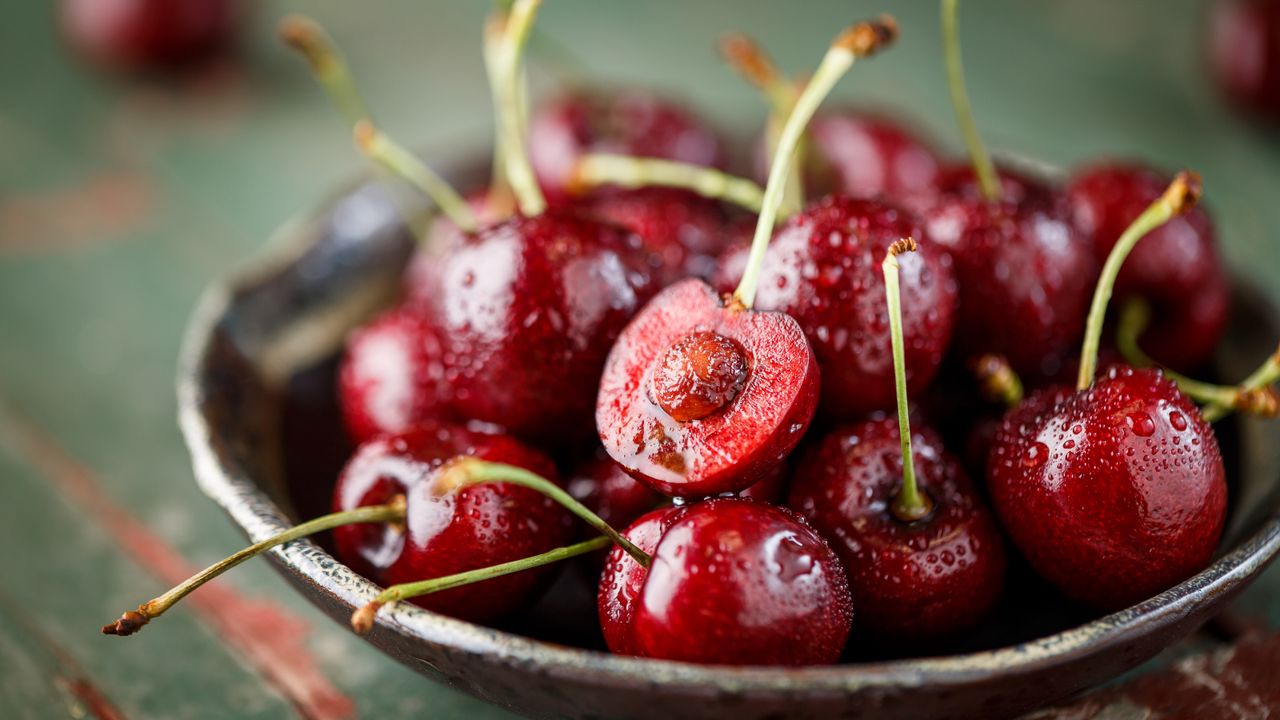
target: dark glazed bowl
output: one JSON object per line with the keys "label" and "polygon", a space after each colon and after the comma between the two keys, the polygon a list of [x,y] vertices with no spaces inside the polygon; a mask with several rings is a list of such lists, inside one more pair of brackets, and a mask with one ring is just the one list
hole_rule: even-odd
{"label": "dark glazed bowl", "polygon": [[[813,668],[709,667],[614,656],[466,623],[406,604],[387,610],[368,640],[388,654],[428,676],[493,703],[536,717],[611,718],[833,718],[873,716],[880,718],[996,717],[1014,714],[1094,686],[1132,668],[1193,631],[1258,574],[1280,550],[1280,424],[1242,420],[1223,446],[1233,480],[1228,530],[1216,561],[1202,573],[1139,605],[1032,641],[958,655]],[[392,298],[412,244],[388,196],[370,184],[341,194],[302,220],[284,228],[269,254],[209,288],[191,322],[178,383],[181,423],[200,485],[255,542],[283,530],[301,515],[323,511],[325,489],[346,449],[339,434],[298,425],[297,419],[332,418],[322,398],[331,396],[333,359],[346,332]],[[371,599],[378,589],[309,540],[272,550],[271,560],[299,591],[344,626],[353,610]],[[1242,292],[1220,367],[1225,377],[1239,377],[1274,348],[1280,329],[1275,313],[1256,293]],[[475,179],[474,174],[455,170],[454,180]],[[287,453],[299,438],[307,453]]]}

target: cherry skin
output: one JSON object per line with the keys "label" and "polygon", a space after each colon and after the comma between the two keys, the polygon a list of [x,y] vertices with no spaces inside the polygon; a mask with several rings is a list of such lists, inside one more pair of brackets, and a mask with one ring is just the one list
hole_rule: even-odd
{"label": "cherry skin", "polygon": [[229,41],[236,27],[242,9],[238,0],[61,0],[60,17],[63,34],[75,49],[94,62],[114,69],[133,70],[163,70],[190,63],[206,57]]}
{"label": "cherry skin", "polygon": [[452,407],[459,417],[499,424],[518,436],[549,445],[566,445],[590,436],[596,386],[609,349],[626,323],[656,289],[650,257],[636,236],[617,227],[564,211],[550,211],[534,217],[515,216],[464,237],[441,257],[437,270],[424,278],[433,300],[429,311],[443,338],[445,377],[453,389]]}
{"label": "cherry skin", "polygon": [[1280,3],[1275,0],[1219,0],[1214,3],[1210,18],[1209,57],[1215,80],[1224,96],[1240,109],[1269,120],[1280,119]]}
{"label": "cherry skin", "polygon": [[339,371],[339,397],[344,423],[352,440],[358,444],[378,436],[401,432],[425,421],[447,417],[450,391],[442,364],[443,346],[438,329],[424,316],[412,308],[398,307],[384,313],[349,336]]}
{"label": "cherry skin", "polygon": [[962,180],[924,216],[927,238],[951,253],[960,287],[955,334],[957,352],[963,360],[991,352],[1003,355],[1028,384],[1055,374],[1082,333],[1097,267],[1088,243],[1075,232],[1060,194],[1033,181],[1001,170],[1000,176],[1010,199],[990,202],[967,190],[972,184]]}
{"label": "cherry skin", "polygon": [[673,160],[701,166],[723,167],[725,160],[723,144],[716,131],[691,112],[671,101],[644,91],[626,90],[617,93],[583,92],[567,94],[540,107],[530,120],[528,148],[535,175],[551,202],[564,200],[570,195],[573,173],[580,157],[587,153],[608,153]]}
{"label": "cherry skin", "polygon": [[[893,366],[880,263],[889,245],[906,236],[919,239],[920,250],[901,259],[908,391],[921,394],[937,372],[951,338],[958,294],[949,254],[929,242],[914,215],[878,201],[830,195],[815,202],[783,224],[769,245],[757,295],[757,308],[785,313],[797,320],[807,336],[822,372],[822,414],[846,420],[894,405]],[[742,245],[723,260],[716,284],[726,290],[740,273],[747,249]]]}
{"label": "cherry skin", "polygon": [[715,267],[717,257],[723,251],[730,236],[726,229],[728,221],[722,208],[715,202],[688,192],[666,188],[652,187],[635,189],[606,188],[578,201],[582,211],[628,229],[638,234],[659,263],[658,281],[664,286],[688,277],[709,279]]}
{"label": "cherry skin", "polygon": [[911,523],[895,518],[890,507],[902,484],[902,456],[897,419],[890,417],[837,428],[802,455],[793,478],[788,504],[810,522],[833,546],[847,572],[859,631],[878,638],[909,643],[953,635],[974,625],[995,605],[1002,591],[1006,561],[1001,534],[956,459],[943,449],[940,438],[926,427],[913,430],[913,454],[919,487],[932,502],[932,514]]}
{"label": "cherry skin", "polygon": [[1218,442],[1194,404],[1158,371],[1114,367],[1078,394],[1054,387],[1034,394],[1007,415],[998,433],[988,463],[988,487],[994,507],[1011,539],[1037,572],[1068,597],[1106,612],[1120,609],[1159,593],[1204,568],[1212,557],[1224,526],[1227,488]]}
{"label": "cherry skin", "polygon": [[[1213,226],[1208,214],[1199,207],[1172,219],[1142,238],[1122,267],[1113,291],[1121,306],[1127,298],[1141,297],[1150,304],[1153,323],[1139,339],[1139,344],[1155,360],[1183,372],[1191,372],[1210,360],[1228,322],[1231,286],[1218,256]],[[1067,189],[1077,229],[1091,242],[1098,264],[1102,263],[1130,222],[1163,193],[1170,179],[1151,169],[1135,163],[1104,162],[1078,170]]]}
{"label": "cherry skin", "polygon": [[[405,303],[427,313],[434,307],[439,287],[439,272],[442,260],[448,254],[466,243],[467,235],[445,215],[441,214],[431,220],[424,238],[415,249],[402,277]],[[488,189],[465,195],[466,203],[479,223],[486,224],[498,223],[508,215],[512,208],[498,208],[491,200]]]}
{"label": "cherry skin", "polygon": [[764,478],[795,448],[812,418],[817,403],[819,367],[797,321],[782,313],[751,311],[721,298],[711,287],[699,280],[685,280],[668,287],[653,299],[624,330],[609,355],[597,399],[596,422],[601,442],[610,456],[636,478],[659,491],[672,496],[703,497],[742,490]]}
{"label": "cherry skin", "polygon": [[[339,558],[373,581],[385,585],[435,578],[532,556],[565,545],[572,536],[572,516],[552,500],[529,488],[501,483],[477,485],[439,495],[433,487],[440,466],[460,455],[520,466],[554,481],[556,468],[548,458],[509,437],[438,423],[427,423],[401,434],[381,437],[361,445],[341,473],[334,491],[334,510],[386,503],[397,495],[404,495],[407,503],[404,529],[384,524],[349,525],[335,529],[334,538]],[[539,568],[417,598],[413,601],[433,611],[472,621],[490,621],[522,608],[547,581],[547,572]]]}
{"label": "cherry skin", "polygon": [[843,650],[854,612],[839,559],[824,540],[791,511],[746,499],[718,498],[685,506],[657,510],[641,518],[623,534],[654,558],[646,570],[618,548],[611,551],[599,588],[599,614],[607,645],[615,653],[707,664],[762,665],[806,665],[835,663]]}

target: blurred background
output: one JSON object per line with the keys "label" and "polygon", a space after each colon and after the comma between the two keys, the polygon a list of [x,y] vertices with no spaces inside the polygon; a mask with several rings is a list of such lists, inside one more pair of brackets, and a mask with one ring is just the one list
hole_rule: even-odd
{"label": "blurred background", "polygon": [[[480,53],[481,24],[490,4],[476,0],[248,1],[230,46],[176,72],[123,72],[76,51],[67,41],[55,3],[7,0],[0,34],[0,548],[0,707],[6,717],[507,717],[504,713],[423,680],[316,613],[261,563],[249,564],[223,581],[250,610],[277,613],[296,643],[265,657],[220,636],[208,613],[181,607],[164,620],[165,628],[122,643],[97,636],[99,625],[159,591],[165,569],[212,562],[242,542],[229,522],[196,488],[175,423],[173,378],[183,327],[203,286],[262,248],[274,229],[365,168],[348,135],[299,59],[276,42],[275,24],[287,11],[310,14],[332,31],[385,130],[436,158],[487,152],[492,118]],[[1067,168],[1100,156],[1136,157],[1171,170],[1186,166],[1201,171],[1228,264],[1279,300],[1280,129],[1240,116],[1219,98],[1207,63],[1209,1],[1183,0],[984,1],[964,3],[961,23],[968,83],[978,122],[990,146]],[[539,30],[576,54],[594,82],[636,84],[676,93],[740,139],[751,138],[764,119],[763,103],[714,54],[716,36],[732,28],[753,34],[793,73],[813,68],[838,27],[886,9],[899,17],[902,40],[890,53],[858,66],[835,92],[839,99],[893,109],[955,152],[960,152],[942,67],[935,2],[550,0],[540,15]],[[1273,570],[1239,602],[1239,613],[1280,622],[1280,570]],[[547,91],[558,79],[549,65],[533,72],[534,89]]]}

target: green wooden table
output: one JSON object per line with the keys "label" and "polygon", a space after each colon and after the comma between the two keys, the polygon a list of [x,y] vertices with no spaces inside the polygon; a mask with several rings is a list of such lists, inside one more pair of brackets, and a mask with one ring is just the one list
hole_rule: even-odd
{"label": "green wooden table", "polygon": [[[324,21],[344,47],[382,123],[400,138],[429,149],[487,142],[490,116],[479,53],[480,26],[487,2],[317,1],[258,3],[235,57],[181,80],[143,82],[104,77],[75,63],[57,39],[50,2],[9,2],[0,33],[0,548],[0,717],[506,717],[504,713],[432,684],[384,657],[314,611],[261,562],[239,569],[206,599],[171,613],[160,627],[127,642],[100,637],[98,625],[160,590],[171,577],[221,556],[242,542],[228,520],[196,489],[177,430],[172,378],[183,326],[202,286],[260,247],[271,230],[363,167],[341,127],[297,60],[274,43],[274,22],[287,11],[303,10]],[[1280,240],[1270,231],[1280,219],[1280,136],[1241,124],[1214,100],[1199,61],[1204,9],[1196,2],[1080,0],[1050,3],[968,2],[963,20],[971,93],[991,144],[1065,166],[1101,154],[1133,155],[1202,171],[1230,262],[1280,300]],[[681,91],[727,127],[744,133],[761,122],[762,107],[710,50],[718,32],[735,27],[757,34],[792,71],[813,65],[837,25],[886,9],[897,13],[904,32],[899,48],[856,69],[838,92],[842,97],[906,108],[943,141],[957,146],[940,62],[934,4],[836,1],[712,3],[555,0],[544,7],[541,28],[575,50],[593,76]],[[1237,619],[1274,627],[1280,624],[1280,569],[1274,569],[1237,604]],[[229,609],[285,626],[292,642],[268,644],[235,627]],[[1130,690],[1113,690],[1072,711],[1084,718],[1143,706]],[[1176,654],[1226,644],[1204,633]],[[1249,658],[1280,655],[1262,634]]]}

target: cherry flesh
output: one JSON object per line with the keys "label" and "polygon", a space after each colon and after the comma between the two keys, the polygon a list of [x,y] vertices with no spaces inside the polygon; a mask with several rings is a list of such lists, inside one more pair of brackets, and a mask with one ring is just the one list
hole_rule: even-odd
{"label": "cherry flesh", "polygon": [[1161,592],[1202,569],[1212,557],[1224,525],[1226,505],[1225,475],[1217,440],[1195,405],[1158,371],[1113,367],[1086,389],[1077,393],[1054,387],[1034,394],[1007,415],[998,433],[988,463],[988,488],[995,508],[1010,538],[1038,573],[1069,597],[1103,611],[1117,610]]}
{"label": "cherry flesh", "polygon": [[656,289],[650,259],[636,236],[617,227],[564,211],[550,211],[534,217],[516,216],[461,238],[456,246],[442,256],[435,272],[426,275],[424,287],[434,299],[429,311],[443,338],[445,378],[453,389],[452,408],[462,418],[499,424],[518,436],[545,444],[565,445],[590,436],[596,384],[611,344],[632,316]]}
{"label": "cherry flesh", "polygon": [[1209,56],[1215,80],[1224,96],[1242,110],[1272,121],[1280,119],[1280,3],[1275,0],[1219,0],[1213,4],[1210,21]]}
{"label": "cherry flesh", "polygon": [[242,9],[238,0],[61,0],[60,17],[63,34],[75,49],[92,61],[111,68],[126,70],[166,70],[205,58],[228,42],[236,27]]}
{"label": "cherry flesh", "polygon": [[[572,516],[552,500],[531,489],[503,483],[477,485],[440,495],[434,487],[440,466],[460,455],[520,466],[554,481],[556,468],[548,458],[509,437],[440,423],[428,423],[403,433],[377,438],[359,447],[342,472],[334,492],[334,510],[386,503],[399,494],[407,499],[405,528],[376,524],[342,526],[333,532],[338,556],[359,573],[382,585],[429,579],[524,558],[565,545],[572,536]],[[548,571],[539,568],[417,598],[413,601],[436,612],[474,621],[489,621],[526,606],[532,594],[544,587]]]}
{"label": "cherry flesh", "polygon": [[529,153],[536,177],[551,202],[562,201],[570,195],[574,171],[580,157],[587,153],[608,153],[673,160],[700,166],[723,167],[725,160],[723,144],[717,133],[701,119],[676,103],[648,92],[626,90],[612,93],[582,92],[567,94],[544,105],[530,118]]}
{"label": "cherry flesh", "polygon": [[1033,181],[1001,170],[1000,176],[1010,199],[992,202],[982,199],[975,186],[961,182],[925,215],[926,236],[951,254],[960,286],[955,335],[958,354],[966,360],[989,352],[1003,355],[1022,378],[1030,383],[1054,375],[1081,335],[1098,266],[1088,245],[1074,230],[1064,201],[1056,192]]}
{"label": "cherry flesh", "polygon": [[660,293],[628,324],[610,353],[601,382],[595,421],[606,452],[638,480],[667,495],[699,497],[739,491],[761,480],[781,462],[800,440],[814,413],[818,390],[818,369],[811,349],[796,321],[782,313],[752,311],[725,300],[701,280],[677,282]]}
{"label": "cherry flesh", "polygon": [[[889,245],[907,236],[919,239],[920,250],[901,259],[906,367],[909,393],[922,393],[936,375],[951,338],[957,303],[957,290],[950,255],[929,241],[913,214],[878,201],[830,195],[815,202],[783,224],[769,245],[757,295],[758,308],[789,314],[799,322],[811,344],[822,373],[822,415],[849,420],[873,411],[891,408],[894,403],[893,365],[880,264]],[[716,285],[728,289],[745,262],[746,247],[741,245],[723,259]]]}
{"label": "cherry flesh", "polygon": [[[1213,225],[1207,213],[1200,206],[1173,218],[1143,238],[1125,262],[1116,281],[1114,293],[1121,306],[1126,299],[1140,297],[1151,305],[1153,323],[1138,340],[1141,347],[1155,360],[1180,371],[1191,372],[1209,361],[1227,325],[1231,286],[1218,256]],[[1107,162],[1078,170],[1067,189],[1077,229],[1091,244],[1098,263],[1102,263],[1130,222],[1163,193],[1170,179],[1140,164]]]}
{"label": "cherry flesh", "polygon": [[659,282],[664,286],[688,277],[709,279],[714,270],[717,256],[724,250],[727,238],[725,212],[717,203],[689,192],[666,188],[653,187],[626,190],[609,188],[599,191],[579,201],[579,207],[585,212],[633,231],[641,237],[645,246],[658,260],[660,267],[658,274]]}
{"label": "cherry flesh", "polygon": [[926,427],[913,430],[913,455],[920,490],[932,501],[932,512],[921,520],[906,523],[894,516],[891,506],[903,482],[902,456],[897,419],[890,417],[841,427],[826,435],[802,455],[792,479],[788,505],[808,520],[833,546],[849,576],[849,587],[857,613],[857,629],[871,636],[909,643],[950,636],[973,626],[995,605],[1002,591],[1006,559],[1000,532],[957,460],[944,449],[940,438]]}
{"label": "cherry flesh", "polygon": [[378,436],[401,432],[423,422],[447,417],[450,392],[442,363],[443,345],[437,327],[420,313],[409,307],[399,307],[386,312],[353,333],[349,338],[339,371],[339,397],[344,423],[352,440],[358,444]]}
{"label": "cherry flesh", "polygon": [[649,569],[641,566],[619,549],[611,551],[599,588],[599,614],[607,644],[615,653],[707,664],[760,665],[805,665],[833,663],[839,658],[848,636],[853,612],[843,568],[827,543],[798,517],[785,509],[746,499],[718,498],[690,505],[656,510],[642,517],[623,534],[654,558]]}

